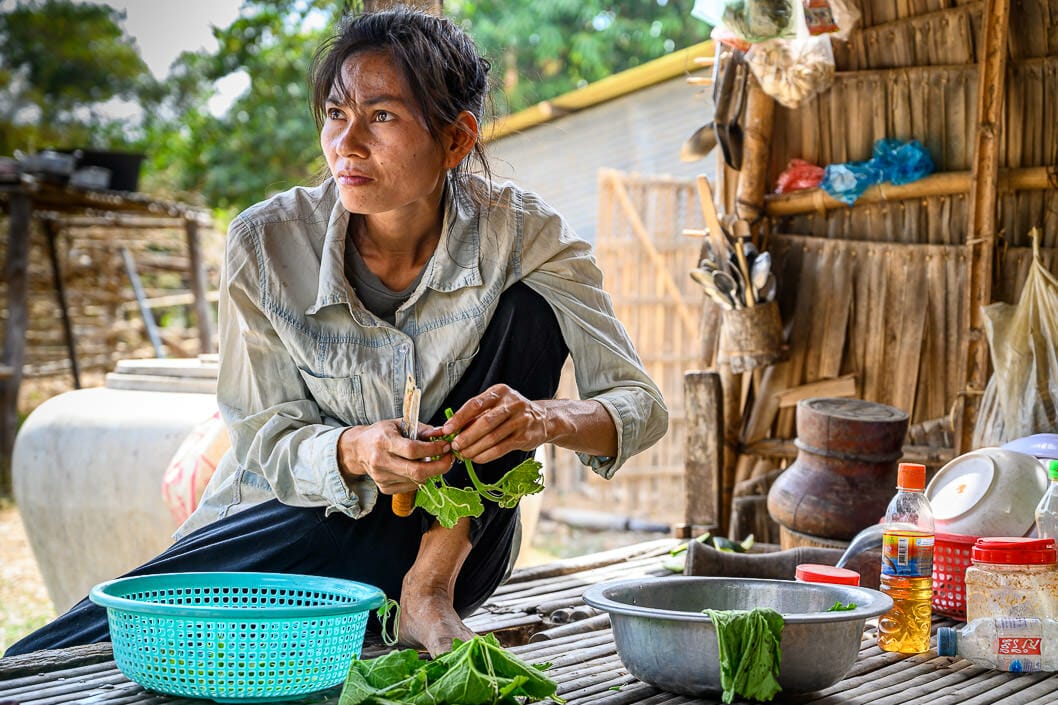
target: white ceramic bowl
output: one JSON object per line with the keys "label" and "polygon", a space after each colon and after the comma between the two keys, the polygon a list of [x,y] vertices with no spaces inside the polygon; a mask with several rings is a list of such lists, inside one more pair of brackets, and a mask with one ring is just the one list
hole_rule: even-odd
{"label": "white ceramic bowl", "polygon": [[1035,508],[1047,488],[1048,480],[1044,466],[1034,456],[999,448],[983,448],[956,457],[938,471],[927,486],[926,494],[932,506],[937,531],[972,536],[1024,536],[1033,529]]}

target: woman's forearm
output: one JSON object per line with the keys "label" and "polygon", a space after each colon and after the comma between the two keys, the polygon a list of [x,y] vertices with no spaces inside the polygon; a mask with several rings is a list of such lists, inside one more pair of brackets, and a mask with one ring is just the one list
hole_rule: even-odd
{"label": "woman's forearm", "polygon": [[617,455],[618,445],[617,431],[612,418],[604,405],[598,401],[583,400],[557,399],[536,402],[545,408],[547,423],[547,434],[549,442],[560,447],[590,455],[611,457]]}

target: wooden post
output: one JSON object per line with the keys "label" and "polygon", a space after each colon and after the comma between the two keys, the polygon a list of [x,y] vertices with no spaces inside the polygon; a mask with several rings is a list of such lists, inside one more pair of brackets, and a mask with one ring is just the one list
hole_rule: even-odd
{"label": "wooden post", "polygon": [[9,226],[7,256],[4,275],[7,286],[7,301],[8,313],[0,363],[11,372],[0,379],[0,496],[11,496],[12,486],[11,459],[18,422],[18,399],[23,367],[28,319],[28,265],[32,204],[28,194],[20,190],[9,193]]}
{"label": "wooden post", "polygon": [[748,94],[745,111],[743,153],[742,169],[739,174],[736,202],[736,213],[738,218],[755,225],[764,216],[764,196],[769,190],[767,182],[770,157],[769,148],[773,130],[775,103],[773,99],[763,91],[755,77],[751,73],[747,81]]}
{"label": "wooden post", "polygon": [[690,370],[684,373],[684,405],[686,418],[685,449],[685,490],[686,498],[685,517],[689,536],[720,529],[723,503],[722,489],[724,448],[723,399],[720,378],[718,372]]}
{"label": "wooden post", "polygon": [[61,269],[56,244],[59,228],[55,221],[48,219],[43,222],[45,231],[49,258],[52,271],[54,287],[61,316],[64,334],[71,366],[71,371],[75,389],[81,389],[80,374],[75,342]]}
{"label": "wooden post", "polygon": [[966,339],[967,343],[965,381],[957,422],[955,440],[957,453],[970,451],[980,398],[989,376],[989,352],[984,330],[984,316],[982,307],[991,303],[992,291],[999,150],[1001,143],[1009,28],[1010,0],[985,0],[982,46],[984,50],[979,70],[978,101],[978,119],[971,184],[967,247],[971,260],[967,297],[970,302],[970,319]]}
{"label": "wooden post", "polygon": [[186,235],[190,261],[190,283],[194,301],[195,314],[201,353],[213,353],[213,330],[212,317],[206,291],[206,277],[200,251],[198,232],[198,223],[190,218],[185,221]]}

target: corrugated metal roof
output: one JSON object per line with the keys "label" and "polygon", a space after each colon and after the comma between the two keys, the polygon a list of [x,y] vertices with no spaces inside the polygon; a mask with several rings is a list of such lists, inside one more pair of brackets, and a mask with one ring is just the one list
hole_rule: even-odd
{"label": "corrugated metal roof", "polygon": [[714,50],[713,42],[709,40],[677,51],[642,65],[596,81],[581,89],[575,90],[500,119],[485,126],[483,132],[486,141],[491,141],[602,103],[700,69],[694,62],[695,57],[713,56]]}

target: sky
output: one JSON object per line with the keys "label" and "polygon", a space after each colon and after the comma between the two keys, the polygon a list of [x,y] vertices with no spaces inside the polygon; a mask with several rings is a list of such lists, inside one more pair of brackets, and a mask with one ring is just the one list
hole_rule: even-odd
{"label": "sky", "polygon": [[237,17],[242,0],[118,0],[102,3],[126,12],[125,29],[135,39],[143,59],[156,77],[163,78],[167,73],[170,65],[182,51],[206,48],[212,50],[217,46],[211,31],[211,26],[226,27]]}

